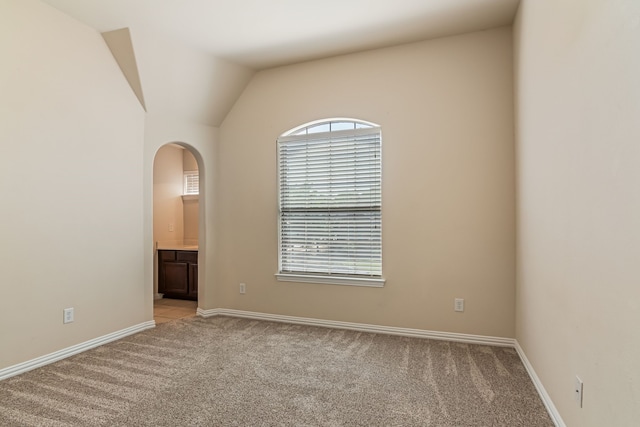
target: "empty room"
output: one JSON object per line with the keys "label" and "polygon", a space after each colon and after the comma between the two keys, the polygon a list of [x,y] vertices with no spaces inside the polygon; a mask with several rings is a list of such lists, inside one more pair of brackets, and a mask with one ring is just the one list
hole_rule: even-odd
{"label": "empty room", "polygon": [[237,0],[0,0],[0,237],[0,426],[148,425],[435,426],[636,426],[640,419],[640,29],[640,3],[636,0]]}

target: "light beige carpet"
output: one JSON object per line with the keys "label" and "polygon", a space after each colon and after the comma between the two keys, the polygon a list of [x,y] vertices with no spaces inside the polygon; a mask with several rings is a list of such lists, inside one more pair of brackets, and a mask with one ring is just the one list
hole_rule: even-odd
{"label": "light beige carpet", "polygon": [[0,426],[427,426],[554,426],[514,349],[473,345],[223,317],[193,318],[171,322],[10,379],[0,382]]}

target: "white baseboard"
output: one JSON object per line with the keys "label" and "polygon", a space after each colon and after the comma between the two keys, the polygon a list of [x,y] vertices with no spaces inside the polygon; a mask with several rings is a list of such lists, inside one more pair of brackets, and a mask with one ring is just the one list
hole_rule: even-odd
{"label": "white baseboard", "polygon": [[519,356],[537,390],[540,397],[556,427],[566,427],[566,425],[562,419],[554,404],[536,373],[517,340],[515,342],[515,348]]}
{"label": "white baseboard", "polygon": [[99,346],[151,328],[155,328],[155,321],[147,321],[131,327],[124,329],[66,348],[37,358],[2,369],[0,369],[0,381],[13,376],[18,375],[57,361]]}
{"label": "white baseboard", "polygon": [[226,316],[279,322],[333,328],[401,336],[433,339],[467,343],[498,346],[509,347],[514,347],[515,340],[511,338],[507,338],[444,332],[376,325],[327,320],[280,315],[236,310],[232,309],[214,309],[204,310],[198,307],[197,314],[202,317],[209,317],[222,315]]}

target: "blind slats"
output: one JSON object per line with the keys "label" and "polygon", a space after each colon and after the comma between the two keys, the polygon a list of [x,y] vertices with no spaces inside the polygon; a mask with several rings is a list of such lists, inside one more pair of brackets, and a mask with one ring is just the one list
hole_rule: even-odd
{"label": "blind slats", "polygon": [[199,174],[196,170],[196,172],[184,172],[184,195],[190,195],[199,194]]}
{"label": "blind slats", "polygon": [[278,139],[280,210],[280,271],[284,273],[304,273],[349,275],[381,277],[382,270],[381,239],[381,144],[380,129],[376,127],[359,129],[354,121],[354,129],[333,132],[302,134],[283,137]]}

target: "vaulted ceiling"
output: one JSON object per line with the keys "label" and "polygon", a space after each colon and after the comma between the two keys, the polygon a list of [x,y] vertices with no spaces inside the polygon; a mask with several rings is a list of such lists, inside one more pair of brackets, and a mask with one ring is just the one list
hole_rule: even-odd
{"label": "vaulted ceiling", "polygon": [[147,110],[151,113],[178,115],[183,119],[218,127],[256,70],[342,54],[497,27],[512,23],[520,0],[42,0],[102,33],[129,27]]}

